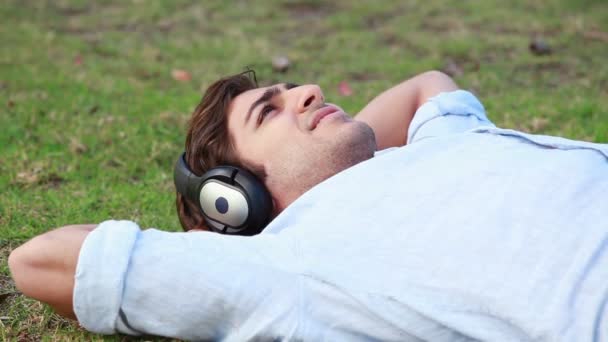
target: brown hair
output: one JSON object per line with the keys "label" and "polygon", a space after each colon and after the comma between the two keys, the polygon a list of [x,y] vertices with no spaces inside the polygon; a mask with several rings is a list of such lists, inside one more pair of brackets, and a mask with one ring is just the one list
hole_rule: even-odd
{"label": "brown hair", "polygon": [[[215,82],[208,87],[200,102],[193,112],[189,122],[185,145],[185,158],[189,167],[194,174],[200,176],[208,170],[219,165],[226,164],[243,167],[237,157],[231,137],[228,131],[228,110],[232,100],[241,93],[258,87],[254,70],[248,70],[241,73],[223,78]],[[177,192],[176,202],[178,217],[183,229],[187,231],[195,228],[209,230],[203,218],[199,205],[187,199]]]}

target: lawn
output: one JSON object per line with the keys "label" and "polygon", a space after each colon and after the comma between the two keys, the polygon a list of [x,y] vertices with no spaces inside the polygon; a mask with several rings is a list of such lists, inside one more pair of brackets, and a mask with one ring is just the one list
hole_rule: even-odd
{"label": "lawn", "polygon": [[[371,1],[367,2],[302,0],[288,1],[78,1],[3,0],[0,5],[0,194],[0,340],[124,340],[124,336],[105,337],[88,333],[41,304],[19,295],[11,281],[6,261],[10,251],[34,235],[68,223],[95,223],[111,218],[133,219],[145,227],[180,230],[174,210],[173,163],[183,147],[186,122],[207,84],[222,76],[253,67],[262,86],[281,81],[320,84],[327,99],[354,114],[379,92],[418,73],[435,68],[451,75],[461,87],[475,92],[483,102],[491,119],[499,126],[542,134],[554,134],[576,139],[607,143],[608,133],[608,3],[602,0],[472,1]],[[278,56],[286,56],[290,67],[283,72],[273,70],[272,59]]]}

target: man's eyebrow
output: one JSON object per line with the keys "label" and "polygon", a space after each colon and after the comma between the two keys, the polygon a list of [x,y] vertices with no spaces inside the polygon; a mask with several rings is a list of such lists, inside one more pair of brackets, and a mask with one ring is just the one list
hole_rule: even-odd
{"label": "man's eyebrow", "polygon": [[284,85],[287,90],[300,86],[300,85],[292,83],[285,83]]}
{"label": "man's eyebrow", "polygon": [[252,113],[256,107],[263,103],[268,101],[281,92],[279,88],[277,87],[274,87],[267,89],[262,96],[255,101],[251,106],[248,111],[245,120],[245,124],[247,124]]}

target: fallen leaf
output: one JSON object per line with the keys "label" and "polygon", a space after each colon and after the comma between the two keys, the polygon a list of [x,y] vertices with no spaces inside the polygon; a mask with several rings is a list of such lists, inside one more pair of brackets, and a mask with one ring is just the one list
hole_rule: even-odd
{"label": "fallen leaf", "polygon": [[443,71],[447,74],[452,77],[457,77],[462,76],[464,72],[463,71],[462,67],[457,64],[457,63],[450,59],[446,64],[443,69]]}
{"label": "fallen leaf", "polygon": [[538,132],[543,130],[543,129],[547,127],[550,122],[547,118],[535,117],[534,117],[531,122],[532,129],[534,132]]}
{"label": "fallen leaf", "polygon": [[281,72],[285,72],[289,69],[290,63],[289,59],[285,56],[277,56],[272,59],[272,66],[274,71]]}
{"label": "fallen leaf", "polygon": [[104,126],[110,124],[112,124],[115,120],[115,118],[111,115],[107,115],[109,116],[102,117],[97,121],[97,125],[100,126]]}
{"label": "fallen leaf", "polygon": [[32,184],[37,183],[39,179],[38,172],[28,171],[22,171],[24,172],[19,172],[17,175],[17,182],[21,184]]}
{"label": "fallen leaf", "polygon": [[112,158],[107,162],[107,166],[114,168],[117,167],[122,167],[126,164],[123,161],[117,158]]}
{"label": "fallen leaf", "polygon": [[191,75],[187,71],[179,69],[173,69],[171,73],[173,78],[178,81],[182,82],[186,82],[191,80]]}
{"label": "fallen leaf", "polygon": [[340,95],[345,96],[349,96],[353,94],[353,92],[350,86],[346,81],[341,81],[343,82],[340,82],[338,87],[339,93]]}
{"label": "fallen leaf", "polygon": [[534,40],[530,42],[529,47],[530,50],[533,54],[538,55],[548,55],[552,53],[552,49],[551,48],[547,42],[541,38],[535,38]]}
{"label": "fallen leaf", "polygon": [[87,146],[75,138],[72,138],[70,142],[70,149],[73,153],[77,154],[81,154],[87,151],[88,150]]}

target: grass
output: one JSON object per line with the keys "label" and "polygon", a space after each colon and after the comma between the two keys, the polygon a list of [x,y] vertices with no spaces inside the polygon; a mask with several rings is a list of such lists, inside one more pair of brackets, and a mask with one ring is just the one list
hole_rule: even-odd
{"label": "grass", "polygon": [[[185,125],[205,86],[219,77],[253,67],[263,84],[285,81],[320,84],[327,98],[354,114],[380,91],[422,71],[437,69],[451,73],[459,85],[478,94],[493,121],[499,126],[596,142],[608,142],[608,6],[602,0],[474,1],[381,1],[361,3],[343,0],[328,2],[314,0],[239,2],[155,1],[58,1],[8,0],[0,3],[0,42],[0,190],[0,340],[101,340],[118,341],[130,338],[122,336],[103,337],[82,331],[78,326],[53,314],[49,308],[16,293],[5,260],[12,249],[35,235],[64,224],[98,222],[111,218],[132,219],[146,227],[179,230],[174,208],[172,165],[183,145]],[[291,60],[291,68],[285,74],[272,71],[271,58],[283,54]],[[536,37],[549,44],[552,53],[538,56],[529,51],[529,43]],[[192,81],[178,82],[171,75],[176,68],[190,72]],[[344,80],[352,86],[353,96],[340,96],[337,85]]]}

